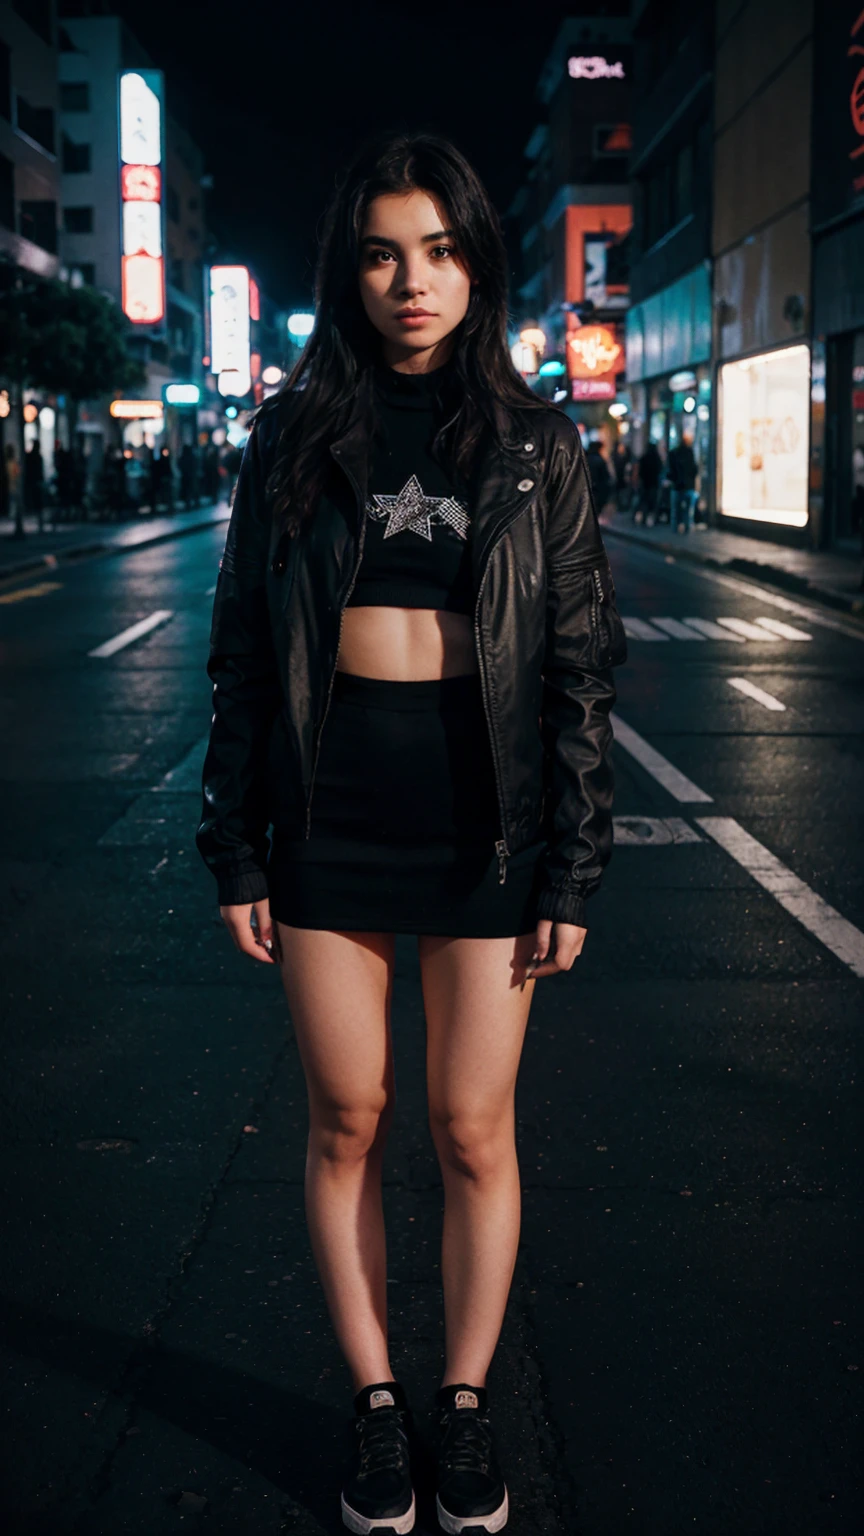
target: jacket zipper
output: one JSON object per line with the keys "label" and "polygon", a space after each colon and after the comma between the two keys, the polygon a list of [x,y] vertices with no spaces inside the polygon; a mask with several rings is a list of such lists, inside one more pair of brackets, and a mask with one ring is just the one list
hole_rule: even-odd
{"label": "jacket zipper", "polygon": [[[361,511],[360,532],[358,543],[358,552],[349,587],[340,609],[336,654],[330,680],[324,712],[319,728],[306,808],[306,840],[311,839],[311,805],[324,725],[329,711],[337,667],[338,655],[344,618],[344,612],[353,591],[362,560],[366,528],[366,514],[364,506]],[[359,507],[361,502],[360,490],[353,474],[342,466],[354,489]]]}
{"label": "jacket zipper", "polygon": [[479,609],[489,563],[488,558],[479,587],[475,606],[474,625],[475,648],[477,653],[481,679],[481,690],[489,735],[498,797],[501,838],[495,841],[495,849],[498,860],[499,884],[505,884],[507,871],[506,862],[510,855],[506,840],[503,791],[501,781],[498,754],[487,696],[487,682],[485,664],[479,630]]}

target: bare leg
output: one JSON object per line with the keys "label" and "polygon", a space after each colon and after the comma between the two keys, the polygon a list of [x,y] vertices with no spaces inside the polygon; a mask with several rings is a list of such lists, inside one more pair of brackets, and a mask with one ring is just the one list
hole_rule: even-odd
{"label": "bare leg", "polygon": [[394,1082],[389,1020],[395,947],[393,935],[306,930],[277,924],[282,975],[307,1084],[310,1122],[305,1181],[306,1215],[312,1247],[337,1339],[349,1366],[357,1391],[369,1384],[393,1379],[388,1355],[386,1301],[386,1249],[381,1190],[383,1149],[393,1112]]}
{"label": "bare leg", "polygon": [[427,1068],[430,1122],[444,1181],[445,1203],[442,1261],[446,1327],[446,1366],[442,1385],[461,1382],[483,1387],[499,1336],[514,1269],[520,1227],[521,1193],[515,1143],[515,1084],[535,982],[529,980],[521,991],[514,974],[514,961],[523,964],[534,950],[535,933],[509,939],[461,939],[424,936],[419,939],[423,990],[427,1022]]}

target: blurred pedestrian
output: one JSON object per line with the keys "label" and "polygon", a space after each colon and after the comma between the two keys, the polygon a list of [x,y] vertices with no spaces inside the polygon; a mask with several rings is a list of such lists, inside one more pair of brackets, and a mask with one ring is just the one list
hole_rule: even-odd
{"label": "blurred pedestrian", "polygon": [[596,440],[589,443],[586,455],[586,463],[598,514],[602,512],[609,500],[612,480],[608,464],[600,443]]}
{"label": "blurred pedestrian", "polygon": [[56,506],[55,515],[58,521],[67,521],[71,519],[74,505],[74,471],[73,456],[70,450],[59,443],[55,449],[55,484]]}
{"label": "blurred pedestrian", "polygon": [[204,451],[203,480],[204,497],[207,502],[218,502],[220,489],[219,454],[216,445],[210,442]]}
{"label": "blurred pedestrian", "polygon": [[615,484],[616,506],[619,511],[625,511],[629,509],[632,493],[632,478],[633,454],[626,439],[620,438],[616,442],[612,459]]}
{"label": "blurred pedestrian", "polygon": [[199,480],[199,466],[197,449],[187,441],[182,447],[179,460],[180,492],[180,498],[188,509],[198,506],[199,502],[198,484]]}
{"label": "blurred pedestrian", "polygon": [[20,467],[14,443],[6,444],[4,460],[9,512],[10,517],[14,520],[14,536],[22,539],[25,535],[20,477]]}
{"label": "blurred pedestrian", "polygon": [[44,489],[44,466],[39,442],[35,438],[25,453],[23,480],[23,497],[25,513],[36,516],[40,533],[43,529]]}
{"label": "blurred pedestrian", "polygon": [[693,431],[685,430],[681,442],[669,452],[667,471],[671,488],[670,518],[680,534],[688,534],[693,523],[698,491],[698,464],[693,450],[694,436]]}
{"label": "blurred pedestrian", "polygon": [[640,523],[644,520],[646,526],[653,526],[656,520],[660,482],[663,474],[663,460],[657,445],[652,439],[638,460],[638,503],[634,518],[635,522]]}

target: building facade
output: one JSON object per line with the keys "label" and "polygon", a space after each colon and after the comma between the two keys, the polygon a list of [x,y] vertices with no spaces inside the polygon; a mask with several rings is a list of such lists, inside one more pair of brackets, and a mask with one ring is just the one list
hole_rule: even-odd
{"label": "building facade", "polygon": [[[20,284],[58,275],[58,239],[59,171],[57,149],[58,81],[54,6],[49,0],[0,0],[0,281],[8,291]],[[0,457],[11,448],[20,467],[25,447],[39,435],[49,453],[53,444],[54,412],[24,395],[29,418],[26,434],[22,432],[20,387],[11,358],[0,359]],[[0,516],[9,511],[7,476],[0,474]]]}
{"label": "building facade", "polygon": [[864,523],[864,13],[860,0],[834,0],[814,28],[813,137],[811,216],[813,239],[812,276],[813,337],[812,432],[810,512],[815,543],[849,551],[860,548]]}
{"label": "building facade", "polygon": [[714,267],[714,353],[718,402],[714,494],[717,523],[740,532],[804,543],[814,536],[810,523],[811,259],[813,0],[751,0],[744,6],[718,0],[716,11],[714,117],[714,181],[712,251]]}
{"label": "building facade", "polygon": [[[199,148],[167,108],[161,80],[150,59],[119,16],[68,14],[81,7],[64,6],[59,41],[62,224],[61,247],[64,262],[73,273],[118,300],[130,318],[129,348],[145,366],[147,382],[141,392],[142,400],[162,403],[162,414],[114,421],[104,404],[84,411],[79,420],[79,431],[95,435],[97,449],[119,438],[126,449],[157,449],[167,445],[175,458],[198,434],[194,410],[165,403],[167,386],[186,383],[203,391],[205,284],[204,162]],[[161,94],[158,162],[147,152],[145,170],[151,170],[150,186],[130,188],[144,197],[158,197],[158,209],[145,203],[143,212],[159,216],[141,224],[142,251],[130,261],[161,262],[160,293],[147,292],[152,321],[136,319],[128,245],[130,204],[118,154],[118,118],[123,139],[120,78],[131,70],[153,85],[152,99]]]}
{"label": "building facade", "polygon": [[628,178],[630,139],[629,103],[631,59],[628,20],[616,17],[570,19],[562,24],[539,78],[537,95],[543,118],[526,145],[527,174],[506,216],[517,237],[518,270],[514,296],[517,323],[513,358],[532,386],[558,400],[589,429],[612,424],[607,408],[615,399],[625,362],[623,320],[628,300],[628,238],[632,220]]}
{"label": "building facade", "polygon": [[702,491],[710,481],[712,429],[714,415],[711,355],[711,217],[713,62],[713,18],[709,6],[687,6],[679,0],[636,0],[633,9],[634,74],[633,105],[631,303],[627,316],[626,351],[634,450],[638,454],[653,440],[664,457],[686,437],[691,438],[699,466]]}

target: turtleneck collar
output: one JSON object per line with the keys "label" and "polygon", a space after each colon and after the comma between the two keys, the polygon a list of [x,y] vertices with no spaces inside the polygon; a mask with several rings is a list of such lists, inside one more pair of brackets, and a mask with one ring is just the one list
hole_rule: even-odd
{"label": "turtleneck collar", "polygon": [[453,382],[455,374],[455,360],[452,356],[445,364],[433,370],[421,373],[408,373],[397,370],[380,360],[373,365],[373,376],[376,390],[388,404],[398,407],[423,410],[434,409]]}

